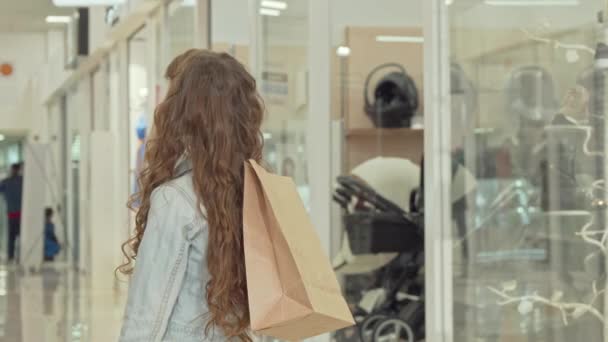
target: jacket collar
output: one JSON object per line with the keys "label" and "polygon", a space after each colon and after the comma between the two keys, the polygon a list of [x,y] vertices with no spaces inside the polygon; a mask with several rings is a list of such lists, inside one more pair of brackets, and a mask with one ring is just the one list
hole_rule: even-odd
{"label": "jacket collar", "polygon": [[178,160],[176,163],[175,167],[174,178],[178,178],[188,173],[192,170],[192,163],[190,159],[184,155],[182,155]]}

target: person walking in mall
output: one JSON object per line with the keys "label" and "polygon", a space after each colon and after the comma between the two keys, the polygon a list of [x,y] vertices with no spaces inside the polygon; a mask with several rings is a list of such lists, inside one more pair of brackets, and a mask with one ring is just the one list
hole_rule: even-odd
{"label": "person walking in mall", "polygon": [[21,174],[22,164],[13,164],[11,167],[11,172],[9,177],[0,182],[0,191],[4,196],[6,202],[8,218],[8,260],[12,262],[15,258],[15,253],[16,241],[20,234],[22,198],[23,184],[23,179]]}
{"label": "person walking in mall", "polygon": [[244,177],[244,163],[249,160],[261,161],[263,140],[260,128],[264,112],[254,79],[239,62],[228,54],[199,50],[189,50],[172,61],[166,71],[169,87],[165,98],[156,108],[152,132],[146,146],[144,167],[140,176],[141,192],[130,201],[136,204],[135,234],[122,246],[127,260],[118,270],[131,276],[127,305],[120,342],[178,341],[182,342],[219,341],[251,341],[243,244],[242,224]]}

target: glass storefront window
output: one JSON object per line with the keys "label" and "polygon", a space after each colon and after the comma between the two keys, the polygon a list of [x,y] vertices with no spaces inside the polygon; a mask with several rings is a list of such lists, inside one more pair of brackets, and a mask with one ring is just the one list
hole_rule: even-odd
{"label": "glass storefront window", "polygon": [[[225,52],[230,54],[246,66],[249,66],[250,40],[249,23],[251,19],[249,16],[249,7],[248,0],[211,0],[211,50],[219,52]],[[230,17],[230,21],[225,19]]]}
{"label": "glass storefront window", "polygon": [[110,66],[109,59],[105,59],[100,65],[98,69],[92,74],[92,82],[91,99],[93,111],[92,120],[92,130],[108,130],[110,127],[109,103],[110,99],[110,85],[109,80]]}
{"label": "glass storefront window", "polygon": [[167,24],[168,34],[169,62],[178,55],[195,46],[195,1],[191,0],[174,0],[168,4],[168,20]]}
{"label": "glass storefront window", "polygon": [[305,204],[309,205],[309,192],[306,158],[306,128],[308,113],[308,58],[308,14],[309,2],[302,0],[275,1],[271,7],[268,1],[260,1],[258,9],[260,17],[258,21],[259,29],[258,54],[259,58],[257,72],[258,82],[268,113],[263,127],[265,143],[265,159],[277,173],[292,177]]}
{"label": "glass storefront window", "polygon": [[137,178],[140,171],[143,166],[143,157],[145,144],[145,140],[148,129],[148,118],[153,117],[145,112],[150,107],[148,106],[149,96],[147,68],[148,60],[146,56],[147,48],[146,31],[142,29],[133,35],[128,42],[128,63],[129,115],[128,135],[129,139],[129,185],[130,193],[136,193],[138,190]]}
{"label": "glass storefront window", "polygon": [[154,90],[152,107],[155,107],[163,100],[166,89],[165,71],[166,63],[164,59],[165,55],[165,49],[163,45],[164,40],[163,33],[163,29],[160,18],[157,18],[153,23],[153,27],[155,40],[154,44],[155,50],[154,67],[155,79]]}
{"label": "glass storefront window", "polygon": [[[425,337],[425,304],[422,298],[424,283],[423,239],[424,223],[414,204],[419,190],[424,138],[422,123],[424,88],[422,1],[382,0],[333,0],[329,2],[331,31],[331,108],[332,122],[339,123],[340,129],[332,128],[333,141],[340,157],[332,161],[340,166],[333,169],[334,202],[340,204],[341,210],[336,206],[332,237],[336,251],[333,261],[337,273],[341,278],[346,299],[359,325],[337,332],[334,337],[336,341],[423,341]],[[364,187],[369,189],[365,194],[355,189]]]}
{"label": "glass storefront window", "polygon": [[452,269],[453,323],[454,341],[532,341],[536,342],[605,341],[606,321],[606,227],[605,90],[607,52],[598,16],[607,3],[598,0],[552,1],[489,0],[472,2],[455,0],[448,6],[449,38],[449,60],[452,181],[451,232],[453,239]]}

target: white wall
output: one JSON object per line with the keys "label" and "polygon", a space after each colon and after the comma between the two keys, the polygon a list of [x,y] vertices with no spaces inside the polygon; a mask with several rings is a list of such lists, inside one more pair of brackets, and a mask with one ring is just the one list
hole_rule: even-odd
{"label": "white wall", "polygon": [[14,66],[14,74],[10,77],[0,77],[0,130],[5,131],[24,131],[29,129],[32,125],[31,118],[28,113],[21,113],[19,100],[20,96],[27,85],[31,72],[39,69],[41,65],[45,63],[47,54],[46,45],[46,33],[0,33],[0,45],[2,48],[0,55],[0,63],[8,62]]}

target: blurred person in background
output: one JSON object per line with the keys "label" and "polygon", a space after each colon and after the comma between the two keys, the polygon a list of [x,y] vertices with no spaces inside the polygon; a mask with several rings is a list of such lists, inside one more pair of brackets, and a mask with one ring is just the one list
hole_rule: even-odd
{"label": "blurred person in background", "polygon": [[21,164],[13,164],[11,167],[11,173],[9,177],[0,182],[0,193],[3,194],[6,201],[8,218],[8,260],[12,262],[15,258],[15,253],[16,241],[20,234],[22,201],[23,183],[23,178],[21,174],[22,166]]}
{"label": "blurred person in background", "polygon": [[45,208],[45,216],[44,239],[44,261],[53,261],[55,257],[60,251],[61,248],[55,233],[55,227],[53,219],[54,212],[52,208]]}

